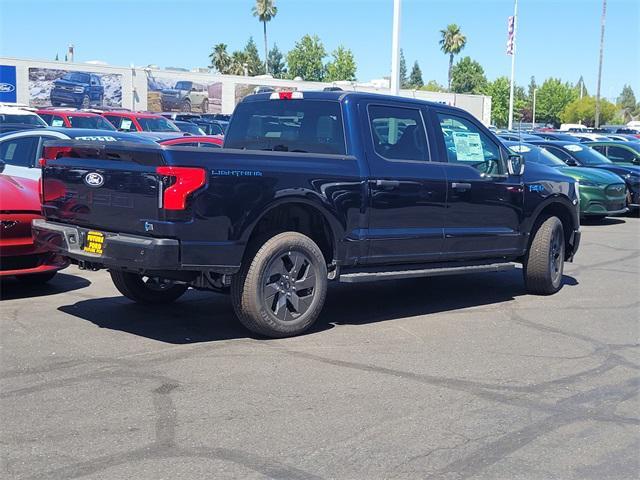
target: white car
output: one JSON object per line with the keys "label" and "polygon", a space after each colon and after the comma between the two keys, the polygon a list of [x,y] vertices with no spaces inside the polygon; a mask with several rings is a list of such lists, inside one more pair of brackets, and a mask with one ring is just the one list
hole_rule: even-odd
{"label": "white car", "polygon": [[22,108],[5,104],[0,104],[0,133],[27,128],[46,127],[47,125],[38,114],[32,111]]}
{"label": "white car", "polygon": [[61,128],[44,128],[11,132],[0,136],[0,159],[6,164],[2,174],[38,180],[41,175],[39,160],[43,155],[44,142],[54,140],[74,140],[102,142],[112,142],[125,141],[139,143],[147,143],[156,144],[153,140],[134,134],[105,130]]}
{"label": "white car", "polygon": [[610,138],[601,134],[596,133],[580,132],[566,132],[569,134],[577,138],[580,142],[597,141],[610,141]]}

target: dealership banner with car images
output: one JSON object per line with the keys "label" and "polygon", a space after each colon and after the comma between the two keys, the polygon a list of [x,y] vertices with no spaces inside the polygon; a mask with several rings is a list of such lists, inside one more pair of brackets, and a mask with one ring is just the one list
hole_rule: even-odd
{"label": "dealership banner with car images", "polygon": [[266,85],[254,84],[235,84],[235,104],[238,104],[242,99],[248,95],[253,94],[268,92],[292,91],[296,91],[297,88],[289,86]]}
{"label": "dealership banner with car images", "polygon": [[16,66],[0,65],[0,102],[6,102],[15,103],[17,98],[16,77]]}
{"label": "dealership banner with car images", "polygon": [[222,82],[206,82],[174,77],[156,76],[147,74],[147,110],[153,112],[170,112],[174,111],[198,113],[220,113],[222,104]]}
{"label": "dealership banner with car images", "polygon": [[38,68],[29,68],[29,104],[33,107],[45,107],[56,106],[83,108],[105,108],[122,106],[122,74],[110,74],[73,70]]}

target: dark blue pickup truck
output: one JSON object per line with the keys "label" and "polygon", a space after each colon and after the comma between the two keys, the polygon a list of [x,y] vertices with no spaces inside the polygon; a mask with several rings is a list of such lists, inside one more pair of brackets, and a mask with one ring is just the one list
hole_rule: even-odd
{"label": "dark blue pickup truck", "polygon": [[135,301],[147,303],[173,302],[189,288],[230,291],[235,311],[245,327],[272,338],[300,334],[316,320],[324,304],[328,281],[355,282],[501,270],[522,264],[527,291],[536,294],[553,294],[561,288],[564,260],[571,260],[579,245],[578,186],[574,180],[542,166],[526,165],[470,114],[457,108],[410,99],[354,92],[284,92],[249,96],[236,107],[222,150],[191,147],[158,147],[122,142],[100,145],[71,141],[48,145],[43,162],[43,211],[46,219],[33,222],[36,239],[86,269],[108,268],[118,290]]}

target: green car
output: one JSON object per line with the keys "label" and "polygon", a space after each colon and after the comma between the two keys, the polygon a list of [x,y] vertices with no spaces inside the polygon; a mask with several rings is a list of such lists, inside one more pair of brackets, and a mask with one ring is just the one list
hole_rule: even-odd
{"label": "green car", "polygon": [[594,149],[606,157],[615,164],[627,164],[640,165],[640,142],[603,141],[586,142],[585,144]]}
{"label": "green car", "polygon": [[627,190],[624,180],[614,173],[599,169],[584,167],[570,167],[557,157],[548,151],[534,145],[505,141],[504,144],[512,151],[520,154],[525,158],[525,162],[558,169],[563,174],[578,180],[580,197],[580,214],[583,219],[587,217],[595,219],[627,212],[626,201]]}

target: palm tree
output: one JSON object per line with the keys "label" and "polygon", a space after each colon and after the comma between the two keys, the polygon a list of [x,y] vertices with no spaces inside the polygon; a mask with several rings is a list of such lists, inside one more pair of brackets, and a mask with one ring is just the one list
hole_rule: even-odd
{"label": "palm tree", "polygon": [[267,30],[266,23],[270,21],[277,15],[277,8],[274,4],[274,0],[256,0],[256,4],[252,9],[253,16],[258,17],[263,24],[265,63],[265,70],[268,75],[269,72],[268,61],[268,53]]}
{"label": "palm tree", "polygon": [[227,73],[233,75],[248,75],[248,58],[247,54],[243,51],[234,51],[231,56]]}
{"label": "palm tree", "polygon": [[227,45],[223,43],[219,43],[213,47],[211,54],[209,56],[211,60],[211,64],[219,73],[223,74],[227,73],[231,62],[231,59],[227,51]]}
{"label": "palm tree", "polygon": [[458,25],[454,24],[449,24],[446,29],[440,31],[441,35],[441,38],[439,42],[441,49],[444,53],[449,55],[448,84],[449,91],[451,89],[452,73],[453,62],[454,56],[458,54],[465,46],[467,41],[466,36],[462,34]]}

